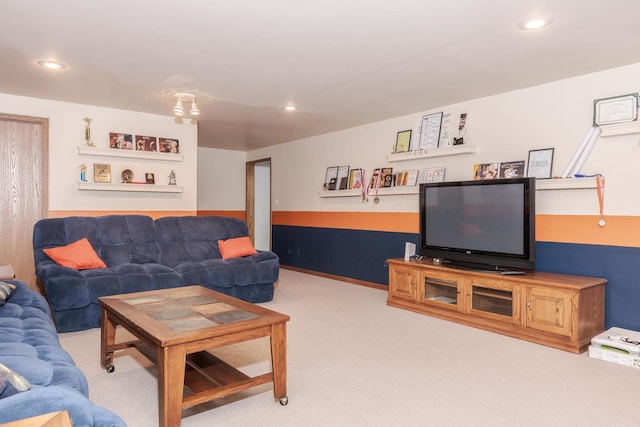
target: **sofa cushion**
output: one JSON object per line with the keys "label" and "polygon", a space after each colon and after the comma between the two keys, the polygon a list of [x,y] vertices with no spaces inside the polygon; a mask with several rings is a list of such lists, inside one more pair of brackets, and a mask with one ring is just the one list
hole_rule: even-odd
{"label": "sofa cushion", "polygon": [[4,305],[9,298],[12,294],[15,289],[15,285],[8,283],[4,282],[0,282],[0,306]]}
{"label": "sofa cushion", "polygon": [[53,248],[46,248],[42,251],[59,265],[77,270],[81,270],[102,268],[106,268],[105,264],[99,257],[89,242],[87,238],[83,238],[67,245]]}
{"label": "sofa cushion", "polygon": [[242,257],[250,255],[256,254],[257,252],[248,236],[241,237],[224,240],[218,240],[219,249],[223,260]]}

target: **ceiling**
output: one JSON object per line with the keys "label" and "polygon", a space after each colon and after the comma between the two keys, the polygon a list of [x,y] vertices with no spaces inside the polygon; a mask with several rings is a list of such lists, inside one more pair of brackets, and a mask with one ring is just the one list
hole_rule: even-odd
{"label": "ceiling", "polygon": [[[5,93],[152,113],[171,115],[175,92],[195,93],[201,113],[198,123],[198,146],[245,151],[418,112],[467,100],[624,65],[640,62],[640,1],[636,0],[396,0],[109,0],[1,0],[0,5],[0,93]],[[526,32],[516,26],[523,18],[536,15],[550,16],[554,23],[545,29]],[[67,69],[51,72],[36,65],[38,59],[55,59],[66,64]],[[293,113],[282,109],[291,102],[299,109]]]}

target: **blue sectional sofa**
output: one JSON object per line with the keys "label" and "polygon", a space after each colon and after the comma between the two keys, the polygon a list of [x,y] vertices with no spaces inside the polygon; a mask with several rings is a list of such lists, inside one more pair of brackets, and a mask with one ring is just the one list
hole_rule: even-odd
{"label": "blue sectional sofa", "polygon": [[[110,295],[199,284],[206,287],[253,303],[270,301],[273,297],[274,285],[279,276],[279,258],[271,251],[259,251],[251,255],[222,260],[218,241],[248,236],[248,227],[244,221],[234,218],[215,216],[198,216],[167,217],[156,219],[141,215],[109,215],[97,217],[83,217],[51,218],[38,221],[34,226],[33,243],[37,277],[43,284],[59,333],[100,327],[100,312],[99,297]],[[67,245],[86,237],[106,267],[81,270],[61,266],[49,258],[42,250]]]}
{"label": "blue sectional sofa", "polygon": [[51,319],[49,307],[43,297],[38,293],[33,291],[25,284],[18,281],[6,280],[17,287],[9,297],[0,301],[0,364],[28,381],[29,390],[12,393],[7,392],[9,384],[0,377],[0,424],[61,410],[68,410],[74,426],[79,427],[101,426],[126,427],[124,421],[114,413],[91,402],[88,397],[88,389],[86,377],[75,365],[71,357],[60,345],[57,334]]}

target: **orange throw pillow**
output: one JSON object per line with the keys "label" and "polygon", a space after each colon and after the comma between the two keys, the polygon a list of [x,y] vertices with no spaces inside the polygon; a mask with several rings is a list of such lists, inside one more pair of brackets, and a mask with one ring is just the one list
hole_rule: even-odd
{"label": "orange throw pillow", "polygon": [[59,265],[79,270],[102,268],[106,268],[105,263],[100,259],[86,237],[77,241],[65,246],[53,248],[43,249],[43,252]]}
{"label": "orange throw pillow", "polygon": [[245,235],[245,237],[234,238],[226,240],[218,240],[219,249],[223,260],[251,255],[256,254],[257,252],[254,247],[249,237]]}

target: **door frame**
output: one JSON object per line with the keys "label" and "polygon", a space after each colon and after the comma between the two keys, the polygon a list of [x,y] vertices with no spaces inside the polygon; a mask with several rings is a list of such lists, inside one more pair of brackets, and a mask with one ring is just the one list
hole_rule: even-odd
{"label": "door frame", "polygon": [[[271,157],[246,162],[246,201],[245,214],[251,241],[255,244],[255,179],[255,165],[267,163],[269,164],[269,195],[269,227],[272,227],[272,204],[271,200],[272,186],[272,166]],[[272,248],[272,233],[269,233],[269,247]]]}

